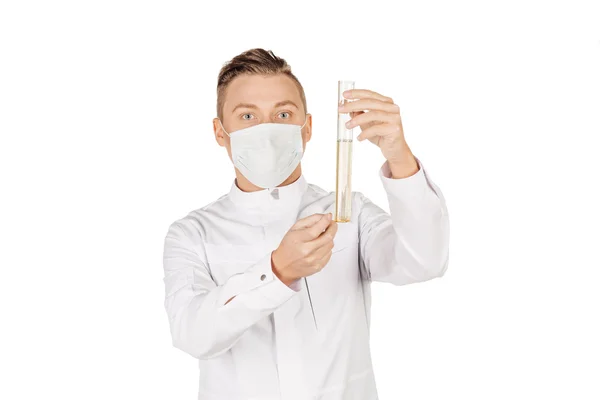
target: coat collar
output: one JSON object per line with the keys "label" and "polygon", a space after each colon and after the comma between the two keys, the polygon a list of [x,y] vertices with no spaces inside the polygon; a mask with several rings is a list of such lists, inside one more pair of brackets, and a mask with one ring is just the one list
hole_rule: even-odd
{"label": "coat collar", "polygon": [[237,185],[236,179],[234,179],[229,192],[229,196],[232,202],[241,207],[248,208],[278,208],[292,206],[298,206],[304,193],[309,185],[302,173],[297,180],[287,185],[278,187],[271,189],[262,189],[257,191],[249,192],[242,191]]}

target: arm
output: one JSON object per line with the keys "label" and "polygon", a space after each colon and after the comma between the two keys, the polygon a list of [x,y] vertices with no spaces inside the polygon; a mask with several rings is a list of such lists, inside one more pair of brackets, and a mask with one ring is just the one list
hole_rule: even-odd
{"label": "arm", "polygon": [[447,269],[449,236],[448,217],[445,201],[439,188],[432,183],[420,162],[412,153],[405,139],[399,107],[391,98],[370,90],[356,89],[343,92],[346,98],[355,100],[339,106],[339,113],[352,112],[353,118],[345,124],[347,128],[360,127],[361,133],[357,138],[360,142],[366,139],[379,147],[386,160],[380,171],[380,177],[386,191],[391,213],[386,213],[361,194],[359,194],[359,236],[361,256],[361,272],[365,272],[368,279],[389,282],[399,285],[428,280],[443,275]]}
{"label": "arm", "polygon": [[164,255],[163,259],[164,271],[165,297],[164,305],[168,315],[172,340],[174,346],[199,359],[205,359],[218,356],[231,348],[248,328],[273,312],[293,296],[300,289],[287,287],[273,274],[270,253],[242,273],[231,276],[223,285],[219,286],[212,280],[203,252],[195,250],[198,245],[192,242],[178,223],[174,223],[169,228],[164,244]]}
{"label": "arm", "polygon": [[446,203],[441,191],[429,178],[420,161],[416,158],[419,168],[414,175],[397,179],[393,178],[389,163],[384,163],[380,170],[379,175],[387,195],[390,210],[389,214],[373,203],[361,193],[357,193],[361,205],[358,217],[361,259],[368,278],[373,281],[387,282],[397,285],[401,285],[429,280],[444,275],[448,266],[449,246],[449,223]]}

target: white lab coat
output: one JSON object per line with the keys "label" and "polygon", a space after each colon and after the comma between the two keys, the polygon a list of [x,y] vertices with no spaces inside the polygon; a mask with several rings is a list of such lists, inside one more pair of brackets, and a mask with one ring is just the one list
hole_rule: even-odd
{"label": "white lab coat", "polygon": [[418,158],[420,170],[414,175],[403,179],[392,179],[387,162],[380,168],[379,175],[388,197],[390,213],[384,211],[359,192],[353,192],[351,223],[339,223],[331,259],[321,271],[288,287],[272,273],[270,256],[290,227],[299,219],[315,213],[335,212],[335,193],[307,183],[303,175],[295,183],[270,191],[242,192],[234,182],[228,194],[172,223],[165,238],[164,261],[165,307],[168,315],[173,345],[199,360],[200,377],[198,398],[205,400],[374,400],[378,399],[370,353],[369,340],[371,281],[387,282],[397,285],[426,281],[444,275],[448,265],[449,225],[445,200],[439,189],[430,179]]}

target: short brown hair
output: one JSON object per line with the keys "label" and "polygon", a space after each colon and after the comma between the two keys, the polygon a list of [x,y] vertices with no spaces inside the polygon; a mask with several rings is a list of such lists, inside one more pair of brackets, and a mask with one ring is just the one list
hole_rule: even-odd
{"label": "short brown hair", "polygon": [[270,50],[265,50],[261,48],[255,48],[246,51],[236,56],[228,62],[224,64],[219,73],[217,88],[217,117],[222,120],[222,113],[226,89],[234,78],[241,75],[251,75],[255,74],[268,75],[284,74],[291,78],[298,87],[305,112],[307,112],[306,99],[303,87],[291,70],[291,66],[283,59],[277,56]]}

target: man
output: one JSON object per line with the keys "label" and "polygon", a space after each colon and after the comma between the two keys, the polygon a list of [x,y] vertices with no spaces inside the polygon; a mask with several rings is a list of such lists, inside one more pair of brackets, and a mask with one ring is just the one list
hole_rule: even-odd
{"label": "man", "polygon": [[403,285],[441,277],[447,269],[449,233],[447,209],[440,189],[429,179],[420,161],[414,157],[404,138],[399,109],[390,98],[369,90],[352,90],[345,96],[352,101],[339,108],[341,113],[351,113],[350,127],[360,127],[359,141],[367,139],[380,148],[386,160],[378,172],[389,201],[389,215],[359,192],[352,192],[352,221],[342,224],[332,220],[336,195],[306,181],[302,173],[300,159],[312,134],[312,117],[307,112],[304,90],[286,62],[269,51],[255,48],[239,55],[223,66],[217,82],[217,117],[213,121],[215,140],[230,154],[236,177],[228,194],[172,223],[165,238],[164,261],[167,312],[174,346],[199,359],[200,375],[199,399],[222,400],[252,399],[269,400],[376,400],[377,394],[369,349],[370,283],[374,281]]}

